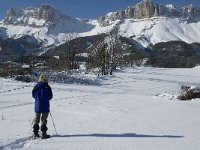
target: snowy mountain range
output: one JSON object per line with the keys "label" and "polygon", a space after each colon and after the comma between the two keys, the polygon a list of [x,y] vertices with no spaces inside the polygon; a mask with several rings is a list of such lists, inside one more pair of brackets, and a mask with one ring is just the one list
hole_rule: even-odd
{"label": "snowy mountain range", "polygon": [[187,43],[193,43],[195,42],[200,43],[200,9],[193,6],[192,5],[181,8],[170,4],[165,6],[163,5],[156,4],[151,0],[143,0],[143,1],[133,6],[129,6],[127,9],[116,12],[111,12],[97,20],[86,20],[72,17],[65,15],[58,10],[51,6],[46,4],[41,6],[40,8],[34,8],[30,7],[23,9],[12,8],[8,10],[5,18],[0,23],[0,39],[4,40],[8,38],[18,39],[25,36],[29,36],[35,39],[45,48],[53,46],[57,46],[69,40],[72,34],[76,33],[76,37],[82,37],[96,35],[103,33],[116,33],[124,37],[131,39],[144,47],[148,47],[149,45],[153,45],[157,43],[171,41],[183,41]]}
{"label": "snowy mountain range", "polygon": [[12,8],[7,11],[7,15],[3,21],[1,23],[1,30],[5,29],[6,33],[8,34],[4,34],[4,38],[8,37],[10,38],[14,38],[16,39],[24,36],[25,35],[33,36],[34,37],[40,41],[42,41],[44,46],[56,45],[57,44],[62,43],[62,36],[63,34],[67,34],[73,32],[85,32],[91,30],[93,27],[93,25],[85,23],[79,19],[74,18],[63,14],[59,11],[49,5],[42,5],[41,8],[32,8],[30,7],[23,10],[15,8]]}

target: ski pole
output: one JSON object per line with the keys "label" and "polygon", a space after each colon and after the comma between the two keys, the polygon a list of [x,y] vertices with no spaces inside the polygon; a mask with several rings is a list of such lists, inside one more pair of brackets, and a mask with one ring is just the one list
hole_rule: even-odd
{"label": "ski pole", "polygon": [[56,135],[58,135],[57,132],[55,124],[53,120],[53,118],[51,112],[50,113],[51,118],[55,131]]}
{"label": "ski pole", "polygon": [[34,120],[32,120],[31,126],[29,131],[28,134],[30,133],[33,125]]}

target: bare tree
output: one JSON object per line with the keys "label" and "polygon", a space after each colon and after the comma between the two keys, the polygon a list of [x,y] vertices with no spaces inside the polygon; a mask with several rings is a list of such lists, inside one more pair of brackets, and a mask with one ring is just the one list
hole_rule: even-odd
{"label": "bare tree", "polygon": [[78,33],[72,33],[68,35],[67,41],[65,46],[66,56],[65,60],[68,65],[69,63],[69,68],[70,70],[75,69],[76,60],[75,57],[78,52],[77,43],[77,41]]}
{"label": "bare tree", "polygon": [[104,42],[104,38],[99,37],[97,41],[93,43],[91,47],[89,48],[90,52],[90,66],[92,67],[96,67],[100,69],[102,74],[102,75],[106,75],[106,50],[107,44]]}
{"label": "bare tree", "polygon": [[106,75],[108,74],[112,75],[113,70],[116,69],[117,65],[120,64],[123,59],[123,54],[122,56],[123,49],[123,45],[119,39],[119,36],[115,35],[112,34],[104,38],[99,35],[99,39],[90,47],[90,64],[92,67],[96,67],[100,68],[102,75]]}
{"label": "bare tree", "polygon": [[107,53],[109,57],[107,59],[107,69],[110,75],[112,75],[114,69],[115,70],[117,66],[117,65],[121,64],[123,60],[123,52],[124,46],[122,42],[121,43],[119,35],[113,34],[112,34],[107,37],[108,48],[107,46]]}

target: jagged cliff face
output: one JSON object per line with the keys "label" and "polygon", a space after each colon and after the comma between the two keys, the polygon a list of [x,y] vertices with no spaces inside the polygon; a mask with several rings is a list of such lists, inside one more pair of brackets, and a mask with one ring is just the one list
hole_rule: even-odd
{"label": "jagged cliff face", "polygon": [[63,15],[62,13],[49,5],[42,5],[39,9],[30,7],[23,10],[15,8],[12,8],[7,11],[7,15],[4,20],[3,23],[6,25],[10,24],[17,25],[21,25],[25,26],[27,25],[36,27],[40,27],[44,26],[47,22],[55,23],[62,20],[66,19],[70,19],[70,17],[68,16]]}
{"label": "jagged cliff face", "polygon": [[46,21],[54,22],[59,20],[60,19],[64,18],[66,17],[62,14],[60,12],[49,5],[42,5],[41,9],[40,7],[39,10],[39,14],[38,12],[39,19],[44,19]]}
{"label": "jagged cliff face", "polygon": [[147,0],[145,1],[144,1],[138,4],[137,5],[134,10],[134,17],[138,19],[148,18],[153,16],[155,11],[154,12],[154,8],[155,10],[153,2],[151,0]]}
{"label": "jagged cliff face", "polygon": [[165,16],[169,17],[176,18],[176,17],[181,18],[185,21],[195,22],[200,20],[200,9],[197,8],[191,5],[187,6],[182,8],[176,7],[170,4],[170,5],[163,6],[165,5],[153,4],[155,3],[151,0],[143,0],[143,1],[134,6],[130,7],[130,6],[126,9],[118,12],[110,13],[105,16],[104,16],[99,19],[100,24],[103,26],[109,25],[110,20],[111,21],[127,19],[142,19],[154,17],[159,16]]}
{"label": "jagged cliff face", "polygon": [[99,22],[104,26],[108,24],[110,20],[111,21],[114,21],[120,19],[118,20],[127,19],[140,19],[149,18],[154,16],[158,16],[160,15],[161,7],[158,6],[160,5],[154,5],[153,1],[151,0],[145,0],[132,7],[129,6],[127,9],[119,11],[119,12],[110,13],[103,17],[101,17]]}

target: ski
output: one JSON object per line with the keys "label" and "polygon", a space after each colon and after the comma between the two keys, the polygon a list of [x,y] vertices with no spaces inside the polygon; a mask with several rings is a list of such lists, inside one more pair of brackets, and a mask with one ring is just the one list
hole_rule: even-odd
{"label": "ski", "polygon": [[32,135],[27,139],[31,140],[44,139],[48,139],[52,137],[49,135],[44,136],[44,137],[40,135],[38,136]]}

